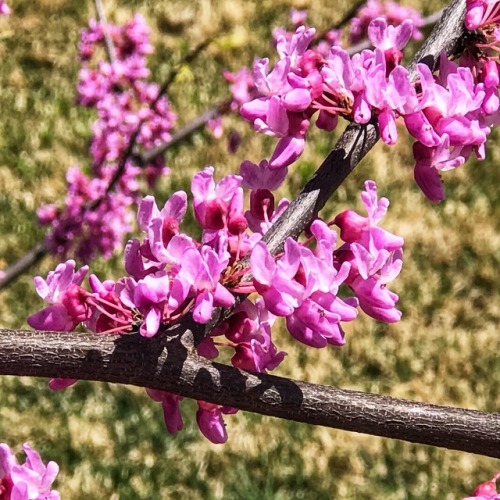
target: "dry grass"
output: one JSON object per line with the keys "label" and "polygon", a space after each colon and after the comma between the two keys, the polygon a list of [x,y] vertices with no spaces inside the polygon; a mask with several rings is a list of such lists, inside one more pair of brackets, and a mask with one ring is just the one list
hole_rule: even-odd
{"label": "dry grass", "polygon": [[[56,459],[62,467],[57,486],[65,498],[294,498],[385,498],[389,499],[460,498],[499,468],[499,462],[466,454],[242,414],[227,418],[230,440],[224,447],[214,446],[201,438],[193,422],[193,405],[185,404],[186,430],[173,438],[164,431],[160,408],[137,389],[82,382],[62,393],[51,394],[42,380],[3,378],[0,382],[1,398],[0,441],[15,445],[29,440],[46,458]],[[499,135],[493,134],[487,161],[475,162],[444,176],[449,198],[437,207],[427,202],[412,181],[410,146],[406,139],[392,149],[379,144],[338,191],[325,211],[328,215],[354,205],[360,209],[359,192],[366,178],[376,179],[380,192],[393,202],[385,226],[405,237],[405,266],[396,286],[404,316],[400,324],[388,326],[363,318],[348,327],[348,343],[343,349],[311,350],[293,343],[284,332],[278,332],[277,343],[290,354],[277,373],[311,381],[436,403],[499,411],[500,367],[498,359],[500,208],[496,191],[500,150],[494,147]],[[76,163],[85,164],[92,114],[73,105],[77,69],[75,46],[79,30],[93,13],[92,4],[60,0],[19,1],[13,2],[14,14],[0,21],[1,87],[0,158],[0,268],[18,258],[42,236],[32,214],[41,203],[54,201],[63,197],[65,169]],[[177,0],[166,2],[106,2],[110,19],[123,22],[137,9],[150,21],[157,50],[152,60],[153,75],[159,81],[179,55],[209,36],[220,37],[190,68],[184,68],[171,91],[181,125],[228,93],[219,73],[224,66],[234,71],[257,55],[273,55],[268,43],[271,26],[285,23],[290,3],[280,0],[211,2],[204,0],[188,3]],[[226,153],[225,144],[202,134],[168,154],[173,176],[163,181],[159,195],[163,200],[171,190],[189,187],[189,174],[208,164],[215,164],[219,176],[236,168],[245,157],[256,161],[270,153],[272,142],[254,134],[242,121],[230,117],[229,124],[244,134],[243,146],[235,157]],[[26,316],[42,305],[33,290],[32,278],[27,274],[0,296],[0,325],[23,328]],[[334,143],[334,138],[316,132],[283,191],[292,196]],[[350,2],[314,1],[293,2],[293,6],[310,8],[312,21],[321,31],[341,17]],[[111,262],[97,262],[94,268],[99,276],[117,276],[122,268],[119,256]],[[443,2],[421,3],[426,14],[442,6]],[[35,272],[43,274],[55,264],[48,258]]]}

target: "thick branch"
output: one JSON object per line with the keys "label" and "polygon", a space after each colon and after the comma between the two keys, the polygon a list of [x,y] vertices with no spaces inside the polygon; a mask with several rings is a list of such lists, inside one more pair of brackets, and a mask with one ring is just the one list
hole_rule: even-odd
{"label": "thick branch", "polygon": [[253,374],[199,357],[190,347],[193,341],[191,333],[184,325],[178,325],[149,340],[137,334],[121,335],[110,335],[0,330],[0,375],[58,377],[113,382],[153,388],[173,392],[187,397],[235,407],[257,413],[301,422],[453,449],[500,458],[500,413],[490,413],[426,404],[303,382],[265,374]]}

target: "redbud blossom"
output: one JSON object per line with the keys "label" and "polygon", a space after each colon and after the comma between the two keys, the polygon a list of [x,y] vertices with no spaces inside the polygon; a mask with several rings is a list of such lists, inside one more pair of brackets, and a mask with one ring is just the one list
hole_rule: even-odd
{"label": "redbud blossom", "polygon": [[497,491],[496,482],[500,477],[500,473],[498,473],[490,480],[486,482],[479,485],[474,491],[471,497],[464,498],[464,500],[500,500],[500,493]]}
{"label": "redbud blossom", "polygon": [[22,446],[26,456],[26,461],[23,465],[19,464],[15,456],[7,444],[0,443],[0,498],[7,500],[59,500],[60,498],[58,491],[50,489],[59,471],[59,466],[51,460],[46,466],[42,461],[39,454],[26,443]]}

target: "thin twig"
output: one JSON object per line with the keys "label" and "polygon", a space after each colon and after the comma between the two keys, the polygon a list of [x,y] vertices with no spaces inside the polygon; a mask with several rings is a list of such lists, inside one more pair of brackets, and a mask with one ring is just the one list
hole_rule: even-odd
{"label": "thin twig", "polygon": [[7,267],[4,271],[0,272],[0,290],[5,288],[14,281],[31,267],[41,261],[48,252],[48,248],[45,239],[39,242],[31,249],[27,252],[13,264]]}
{"label": "thin twig", "polygon": [[104,10],[101,0],[95,0],[96,11],[98,15],[99,21],[103,28],[104,37],[109,59],[111,64],[115,65],[117,61],[116,50],[112,39],[109,33],[109,29]]}
{"label": "thin twig", "polygon": [[320,41],[325,39],[330,31],[334,30],[338,30],[344,27],[355,15],[361,6],[365,4],[365,0],[358,0],[358,2],[354,3],[348,11],[344,15],[340,20],[333,24],[327,29],[316,36],[316,43]]}
{"label": "thin twig", "polygon": [[169,73],[166,77],[160,91],[160,94],[165,94],[168,90],[171,84],[172,84],[182,68],[184,66],[194,61],[198,56],[201,53],[216,39],[213,37],[205,40],[199,44],[193,49],[189,52],[171,69]]}

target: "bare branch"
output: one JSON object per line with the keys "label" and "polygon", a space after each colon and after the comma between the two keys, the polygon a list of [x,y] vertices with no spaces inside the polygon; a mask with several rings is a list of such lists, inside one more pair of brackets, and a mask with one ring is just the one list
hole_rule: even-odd
{"label": "bare branch", "polygon": [[5,288],[31,267],[41,261],[48,252],[48,249],[45,240],[38,242],[38,243],[13,264],[0,273],[0,291]]}
{"label": "bare branch", "polygon": [[17,331],[0,329],[0,375],[59,377],[120,383],[168,391],[187,397],[239,408],[246,411],[312,424],[469,452],[492,457],[500,458],[500,413],[489,413],[450,407],[433,405],[320,385],[264,374],[254,374],[199,357],[193,350],[193,333],[183,325],[176,326],[150,339],[143,338],[139,334],[119,335],[105,335],[82,333]]}
{"label": "bare branch", "polygon": [[117,61],[117,59],[115,47],[108,30],[108,25],[106,17],[103,6],[101,0],[95,0],[95,4],[97,13],[98,14],[99,22],[102,26],[105,40],[106,47],[108,52],[108,56],[111,64],[114,65]]}

